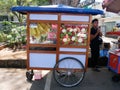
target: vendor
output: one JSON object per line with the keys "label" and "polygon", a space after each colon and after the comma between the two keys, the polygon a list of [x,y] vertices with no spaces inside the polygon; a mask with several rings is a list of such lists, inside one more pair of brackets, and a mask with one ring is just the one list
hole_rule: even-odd
{"label": "vendor", "polygon": [[102,42],[102,38],[100,42],[100,36],[101,38],[102,34],[100,30],[100,27],[98,25],[98,19],[94,19],[93,21],[92,19],[92,26],[90,36],[91,43],[90,41],[91,54],[92,64],[94,72],[95,71],[99,71],[97,72],[101,71],[97,68],[98,64],[98,61],[99,57],[100,47],[99,47]]}

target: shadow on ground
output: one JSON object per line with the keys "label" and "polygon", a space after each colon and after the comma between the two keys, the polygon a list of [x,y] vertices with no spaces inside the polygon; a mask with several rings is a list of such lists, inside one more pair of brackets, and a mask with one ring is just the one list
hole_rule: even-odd
{"label": "shadow on ground", "polygon": [[111,80],[113,75],[114,75],[116,74],[110,71],[106,68],[101,68],[101,72],[96,72],[91,70],[91,69],[90,67],[87,71],[84,79],[83,82],[76,86],[71,88],[67,88],[60,85],[54,80],[53,75],[51,77],[51,82],[50,87],[49,89],[45,89],[45,86],[47,82],[46,81],[47,76],[51,73],[47,73],[49,74],[47,75],[40,80],[36,81],[33,81],[31,86],[30,90],[120,90],[120,82],[118,82],[116,83]]}

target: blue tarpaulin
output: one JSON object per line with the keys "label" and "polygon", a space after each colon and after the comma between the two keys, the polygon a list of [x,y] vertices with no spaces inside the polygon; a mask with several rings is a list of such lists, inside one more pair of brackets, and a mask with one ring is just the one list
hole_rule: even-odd
{"label": "blue tarpaulin", "polygon": [[71,13],[86,14],[93,14],[91,15],[103,14],[103,11],[102,10],[94,9],[86,9],[82,8],[72,7],[64,5],[49,5],[47,6],[20,6],[12,7],[11,9],[12,11],[16,11],[20,13],[26,14],[28,12],[46,12],[61,13]]}

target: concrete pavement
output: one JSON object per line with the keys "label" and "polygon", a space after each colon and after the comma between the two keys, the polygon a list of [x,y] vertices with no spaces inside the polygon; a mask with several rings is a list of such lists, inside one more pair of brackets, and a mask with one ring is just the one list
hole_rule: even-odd
{"label": "concrete pavement", "polygon": [[26,80],[25,74],[26,70],[24,69],[16,69],[4,68],[0,68],[0,90],[30,90],[31,84],[32,83],[28,83]]}
{"label": "concrete pavement", "polygon": [[109,72],[107,68],[101,68],[101,72],[95,72],[91,70],[91,68],[88,69],[86,73],[85,77],[82,83],[79,85],[75,87],[69,88],[63,87],[58,84],[54,79],[51,72],[42,71],[42,74],[43,78],[39,80],[34,80],[34,77],[32,82],[28,82],[26,79],[26,75],[25,74],[27,70],[25,69],[16,69],[0,68],[0,90],[120,90],[120,82],[117,83],[113,82],[112,82],[111,78],[114,74],[114,73],[110,71]]}

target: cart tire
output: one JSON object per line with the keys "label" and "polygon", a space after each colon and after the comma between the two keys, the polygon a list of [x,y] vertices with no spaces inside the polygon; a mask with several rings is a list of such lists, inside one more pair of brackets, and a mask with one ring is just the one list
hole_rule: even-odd
{"label": "cart tire", "polygon": [[[81,62],[81,61],[75,58],[71,57],[66,57],[64,58],[63,58],[57,62],[55,66],[54,67],[53,74],[54,78],[56,81],[56,82],[65,87],[71,87],[75,86],[79,84],[83,81],[85,75],[85,71],[84,66]],[[75,66],[76,64],[77,66],[78,67]]]}
{"label": "cart tire", "polygon": [[28,71],[27,70],[26,75],[27,80],[31,81],[33,77],[34,73],[30,71]]}
{"label": "cart tire", "polygon": [[112,81],[115,82],[119,82],[120,80],[120,76],[119,75],[115,75],[112,77]]}

